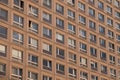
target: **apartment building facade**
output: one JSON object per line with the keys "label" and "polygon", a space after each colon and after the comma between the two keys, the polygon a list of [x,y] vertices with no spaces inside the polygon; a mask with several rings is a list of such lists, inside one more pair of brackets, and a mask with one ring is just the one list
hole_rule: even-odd
{"label": "apartment building facade", "polygon": [[120,80],[120,0],[0,0],[0,80]]}

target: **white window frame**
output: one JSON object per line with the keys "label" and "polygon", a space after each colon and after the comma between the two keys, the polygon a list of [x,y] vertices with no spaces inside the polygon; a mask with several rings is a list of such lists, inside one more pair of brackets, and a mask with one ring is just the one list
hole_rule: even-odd
{"label": "white window frame", "polygon": [[68,45],[74,48],[76,47],[75,40],[70,38],[68,38]]}
{"label": "white window frame", "polygon": [[75,12],[72,11],[68,9],[68,13],[67,16],[73,19],[75,19]]}
{"label": "white window frame", "polygon": [[[87,45],[83,43],[80,43],[80,50],[86,52],[87,50]],[[84,48],[81,46],[85,45],[86,47],[86,49],[82,49]]]}
{"label": "white window frame", "polygon": [[69,52],[69,60],[75,62],[76,61],[75,58],[75,54]]}
{"label": "white window frame", "polygon": [[82,38],[86,38],[86,31],[82,29],[80,29],[79,32],[79,36],[84,37]]}
{"label": "white window frame", "polygon": [[18,5],[14,4],[14,7],[19,8],[17,9],[23,10],[23,7],[22,9],[21,4],[22,0],[19,0],[19,4]]}
{"label": "white window frame", "polygon": [[112,14],[112,8],[108,6],[106,7],[106,11],[110,14]]}
{"label": "white window frame", "polygon": [[64,40],[64,35],[60,34],[61,33],[56,33],[56,39],[57,39],[63,42]]}
{"label": "white window frame", "polygon": [[[17,73],[15,74],[12,73],[12,75],[17,77],[22,78],[22,77],[23,76],[19,75],[20,72],[20,68],[13,67],[12,69],[17,69]],[[22,69],[22,71],[23,71],[23,70]]]}
{"label": "white window frame", "polygon": [[12,50],[12,58],[18,59],[21,60],[23,59],[23,52],[21,50],[13,49]]}
{"label": "white window frame", "polygon": [[[18,42],[23,43],[23,34],[19,33],[20,32],[13,31],[13,40],[17,41]],[[14,33],[16,37],[17,34],[18,38],[19,39],[14,38]]]}
{"label": "white window frame", "polygon": [[[38,65],[38,62],[34,62],[33,63],[32,58],[34,55],[30,54],[28,56],[28,63],[32,63],[33,64]],[[35,57],[39,58],[36,56],[35,56]]]}
{"label": "white window frame", "polygon": [[28,22],[32,22],[31,23],[29,27],[29,29],[37,33],[38,31],[39,30],[34,29],[33,25],[34,26],[35,24],[38,29],[38,24],[34,22],[30,21]]}
{"label": "white window frame", "polygon": [[30,71],[27,73],[31,74],[29,76],[31,77],[28,77],[28,80],[36,80],[38,79],[33,79],[32,75],[37,75],[38,77],[37,73],[35,73]]}
{"label": "white window frame", "polygon": [[57,63],[56,67],[57,65],[57,71],[63,72],[64,74],[64,71],[60,70],[60,66],[64,67],[65,69],[64,65],[60,64]]}
{"label": "white window frame", "polygon": [[[18,24],[16,25],[23,26],[24,24],[24,18],[18,15],[15,14],[12,16],[16,17],[14,16],[18,17],[19,21],[18,22],[13,20],[13,23]],[[22,22],[23,22],[23,23],[22,24]]]}
{"label": "white window frame", "polygon": [[50,44],[44,43],[43,44],[43,50],[48,51],[49,53],[50,49]]}
{"label": "white window frame", "polygon": [[35,39],[31,37],[29,37],[30,43],[29,44],[31,47],[38,48],[38,40]]}
{"label": "white window frame", "polygon": [[86,22],[86,18],[83,16],[79,15],[79,23],[84,24],[85,26]]}
{"label": "white window frame", "polygon": [[[73,0],[68,0],[66,1],[70,4],[73,5],[75,4],[71,1]],[[75,0],[74,1],[75,3]]]}
{"label": "white window frame", "polygon": [[[72,73],[69,73],[70,76],[76,77],[75,71],[77,70],[73,68],[71,68],[72,69]],[[70,68],[70,67],[68,68],[69,70]]]}
{"label": "white window frame", "polygon": [[[74,31],[75,27],[75,26],[69,23],[68,22],[68,31],[72,33],[75,33],[75,29]],[[69,30],[69,26],[71,26],[72,30],[70,28]]]}
{"label": "white window frame", "polygon": [[0,45],[0,52],[5,54],[6,52],[6,46],[1,44]]}
{"label": "white window frame", "polygon": [[78,8],[83,11],[85,11],[85,4],[84,4],[80,2],[78,2]]}
{"label": "white window frame", "polygon": [[87,66],[87,58],[81,57],[80,58],[80,65]]}
{"label": "white window frame", "polygon": [[[84,80],[87,80],[88,78],[88,73],[86,72],[81,71],[80,74],[80,78]],[[84,75],[87,74],[87,76]]]}
{"label": "white window frame", "polygon": [[51,19],[50,14],[49,14],[45,12],[43,12],[43,19],[47,19],[45,20],[50,21]]}
{"label": "white window frame", "polygon": [[5,73],[6,73],[6,64],[0,63],[0,72]]}
{"label": "white window frame", "polygon": [[[29,13],[37,17],[38,15],[38,9],[37,8],[32,6],[33,5],[29,5]],[[37,13],[36,14],[36,12],[37,12]]]}

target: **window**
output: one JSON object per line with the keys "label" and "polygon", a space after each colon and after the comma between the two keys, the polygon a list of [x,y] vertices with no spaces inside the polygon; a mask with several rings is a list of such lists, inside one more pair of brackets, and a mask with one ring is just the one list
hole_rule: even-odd
{"label": "window", "polygon": [[0,75],[6,75],[6,64],[0,63]]}
{"label": "window", "polygon": [[112,8],[109,6],[107,6],[107,11],[106,9],[107,13],[112,14]]}
{"label": "window", "polygon": [[100,13],[98,13],[98,20],[102,22],[104,22],[104,15]]}
{"label": "window", "polygon": [[110,68],[110,74],[112,77],[116,77],[116,70],[112,68]]}
{"label": "window", "polygon": [[83,71],[80,71],[80,80],[88,80],[88,73]]}
{"label": "window", "polygon": [[83,38],[87,38],[87,34],[85,30],[81,29],[79,31],[79,36]]}
{"label": "window", "polygon": [[73,38],[68,38],[68,46],[72,48],[76,48],[76,40],[72,39]]}
{"label": "window", "polygon": [[106,40],[105,40],[101,38],[99,38],[99,40],[100,46],[105,47],[106,47]]}
{"label": "window", "polygon": [[56,26],[61,29],[64,29],[64,21],[62,19],[58,18],[56,18]]}
{"label": "window", "polygon": [[38,56],[37,56],[30,54],[28,56],[28,63],[29,65],[38,66]]}
{"label": "window", "polygon": [[28,80],[38,80],[38,74],[30,71],[28,71]]}
{"label": "window", "polygon": [[76,63],[76,54],[69,52],[69,61],[72,62]]}
{"label": "window", "polygon": [[113,26],[113,20],[109,18],[107,18],[107,25],[112,26]]}
{"label": "window", "polygon": [[119,67],[120,65],[120,59],[119,57],[117,61],[118,65]]}
{"label": "window", "polygon": [[0,0],[0,3],[8,4],[8,0]]}
{"label": "window", "polygon": [[90,47],[90,54],[93,56],[97,57],[97,49],[92,47]]}
{"label": "window", "polygon": [[80,2],[78,2],[78,8],[83,11],[85,11],[85,4],[84,4]]}
{"label": "window", "polygon": [[60,74],[65,74],[65,66],[61,64],[58,64],[57,62],[56,67],[56,72]]}
{"label": "window", "polygon": [[57,47],[56,50],[56,56],[62,59],[66,58],[65,57],[65,50]]}
{"label": "window", "polygon": [[100,56],[101,60],[107,61],[105,60],[107,60],[107,56],[105,52],[101,51],[100,52]]}
{"label": "window", "polygon": [[43,59],[43,69],[49,70],[52,71],[52,61],[45,59]]}
{"label": "window", "polygon": [[101,73],[107,74],[107,66],[103,65],[101,65]]}
{"label": "window", "polygon": [[90,20],[89,21],[89,28],[96,30],[96,23]]}
{"label": "window", "polygon": [[81,57],[80,58],[80,66],[88,67],[87,66],[87,58]]}
{"label": "window", "polygon": [[97,62],[93,61],[89,62],[91,63],[91,69],[93,70],[97,70],[98,65]]}
{"label": "window", "polygon": [[21,44],[23,44],[24,41],[22,40],[24,39],[23,34],[19,33],[20,32],[13,31],[13,42]]}
{"label": "window", "polygon": [[69,76],[72,77],[76,78],[77,76],[77,74],[76,76],[77,72],[75,68],[73,68],[69,67],[68,72],[69,70]]}
{"label": "window", "polygon": [[98,1],[98,8],[104,10],[104,3],[100,1]]}
{"label": "window", "polygon": [[64,44],[64,35],[59,33],[56,33],[56,41]]}
{"label": "window", "polygon": [[115,11],[115,17],[119,19],[120,19],[120,12]]}
{"label": "window", "polygon": [[7,53],[7,46],[0,44],[0,56],[4,56],[5,57]]}
{"label": "window", "polygon": [[115,57],[111,55],[109,55],[109,59],[111,64],[115,64]]}
{"label": "window", "polygon": [[112,3],[112,0],[105,0],[107,1],[105,2]]}
{"label": "window", "polygon": [[110,38],[114,38],[114,34],[113,31],[109,30],[108,31],[108,37]]}
{"label": "window", "polygon": [[113,43],[109,42],[108,45],[109,43],[109,51],[110,51],[114,52],[115,46]]}
{"label": "window", "polygon": [[105,28],[103,26],[99,25],[99,33],[105,35]]}
{"label": "window", "polygon": [[68,9],[67,12],[68,10],[68,17],[72,19],[75,19],[75,12],[72,11]]}
{"label": "window", "polygon": [[80,43],[80,51],[85,52],[86,54],[87,50],[87,45],[84,43]]}
{"label": "window", "polygon": [[118,45],[117,48],[117,53],[120,54],[120,47]]}
{"label": "window", "polygon": [[83,16],[79,15],[79,22],[84,25],[86,25],[86,18]]}
{"label": "window", "polygon": [[5,38],[6,40],[7,36],[7,33],[8,29],[2,26],[0,26],[0,36],[1,38]]}
{"label": "window", "polygon": [[52,45],[45,43],[43,43],[43,52],[48,54],[52,55]]}
{"label": "window", "polygon": [[75,34],[76,33],[76,29],[75,26],[69,23],[68,24],[68,31],[71,33]]}
{"label": "window", "polygon": [[64,7],[62,5],[58,4],[56,4],[56,12],[61,13],[59,14],[64,14]]}
{"label": "window", "polygon": [[23,10],[24,8],[24,4],[23,0],[14,0],[14,7],[18,9]]}
{"label": "window", "polygon": [[115,23],[115,28],[118,30],[120,30],[120,23]]}
{"label": "window", "polygon": [[24,23],[24,18],[18,15],[14,14],[13,17],[13,21],[14,25],[21,27],[23,27]]}
{"label": "window", "polygon": [[8,11],[4,9],[0,8],[0,19],[6,21],[8,21]]}
{"label": "window", "polygon": [[52,38],[52,30],[45,27],[43,27],[43,36],[47,38]]}
{"label": "window", "polygon": [[116,34],[116,40],[119,41],[120,41],[120,35]]}
{"label": "window", "polygon": [[52,6],[52,0],[43,0],[43,5],[47,7],[47,8],[51,8]]}
{"label": "window", "polygon": [[98,76],[95,75],[91,75],[91,80],[98,80]]}
{"label": "window", "polygon": [[31,37],[29,37],[29,47],[34,49],[38,49],[38,40],[35,39]]}
{"label": "window", "polygon": [[[43,12],[43,19],[46,23],[47,20],[48,23],[52,23],[52,15],[45,12]],[[44,0],[44,1],[45,1],[46,0]]]}
{"label": "window", "polygon": [[97,39],[96,36],[97,35],[91,34],[90,35],[90,41],[96,43],[97,40],[95,39]]}
{"label": "window", "polygon": [[34,7],[31,5],[29,5],[29,14],[34,15],[32,16],[38,17],[38,8]]}
{"label": "window", "polygon": [[120,6],[120,2],[117,0],[115,0],[114,3],[115,6],[119,8]]}
{"label": "window", "polygon": [[23,69],[15,67],[12,67],[12,77],[16,77],[14,78],[18,77],[16,78],[22,80],[23,73]]}
{"label": "window", "polygon": [[29,21],[29,30],[33,32],[38,33],[38,24],[32,21]]}
{"label": "window", "polygon": [[23,51],[15,49],[12,49],[12,59],[19,62],[23,62]]}
{"label": "window", "polygon": [[91,8],[89,8],[89,15],[93,17],[95,17],[95,10]]}
{"label": "window", "polygon": [[90,5],[91,4],[94,4],[96,2],[93,0],[89,0]]}
{"label": "window", "polygon": [[67,0],[67,1],[70,5],[74,5],[75,4],[75,0]]}
{"label": "window", "polygon": [[52,77],[51,77],[44,75],[43,76],[43,80],[52,80]]}

